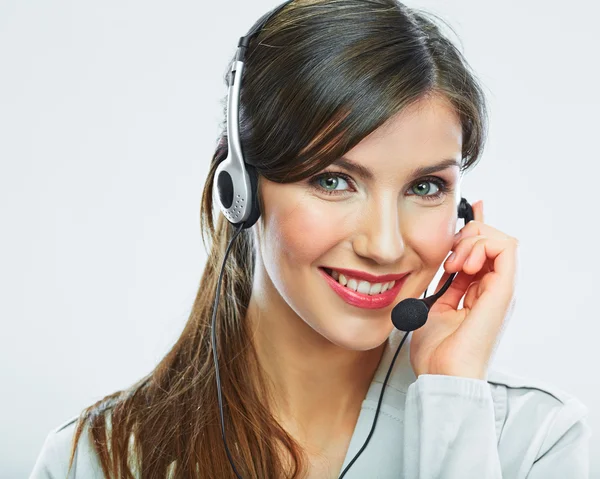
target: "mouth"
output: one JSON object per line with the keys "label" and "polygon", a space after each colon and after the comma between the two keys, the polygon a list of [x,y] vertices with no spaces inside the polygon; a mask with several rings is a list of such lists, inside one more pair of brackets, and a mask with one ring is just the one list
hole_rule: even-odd
{"label": "mouth", "polygon": [[330,268],[320,267],[319,270],[329,285],[337,295],[347,303],[360,308],[371,309],[375,309],[387,307],[393,303],[406,279],[409,274],[401,275],[400,279],[377,283],[373,283],[359,278],[348,276]]}
{"label": "mouth", "polygon": [[341,285],[356,292],[369,295],[381,294],[390,289],[396,284],[396,280],[381,282],[372,282],[345,274],[339,272],[339,271],[323,267],[323,271],[333,278]]}

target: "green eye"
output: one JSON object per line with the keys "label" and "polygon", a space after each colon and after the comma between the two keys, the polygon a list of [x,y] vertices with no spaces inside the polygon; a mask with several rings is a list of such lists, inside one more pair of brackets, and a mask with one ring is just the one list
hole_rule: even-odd
{"label": "green eye", "polygon": [[348,176],[341,172],[327,171],[311,178],[308,182],[309,185],[320,193],[323,193],[329,195],[345,195],[350,194],[353,190],[353,180]]}
{"label": "green eye", "polygon": [[327,191],[336,191],[341,181],[343,186],[346,181],[342,178],[338,176],[334,175],[330,175],[326,176],[318,177],[318,185]]}
{"label": "green eye", "polygon": [[[429,181],[422,181],[412,186],[412,190],[416,195],[421,196],[426,196],[430,195],[432,189],[430,185],[434,185],[434,187],[439,189],[435,182]],[[437,193],[437,191],[433,191],[432,195],[435,196]]]}

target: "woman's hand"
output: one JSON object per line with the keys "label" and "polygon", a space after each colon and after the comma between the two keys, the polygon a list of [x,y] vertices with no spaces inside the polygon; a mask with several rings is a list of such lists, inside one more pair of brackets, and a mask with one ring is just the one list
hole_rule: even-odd
{"label": "woman's hand", "polygon": [[[481,201],[473,204],[474,219],[466,225],[457,235],[453,246],[454,256],[447,259],[444,266],[446,272],[439,282],[436,292],[441,288],[451,273],[458,272],[451,286],[432,307],[425,325],[412,333],[410,345],[410,358],[413,369],[417,377],[422,374],[436,374],[486,379],[488,364],[499,339],[510,310],[513,306],[516,278],[518,241],[490,226],[483,223],[483,205]],[[459,302],[466,292],[462,309],[458,309]]]}

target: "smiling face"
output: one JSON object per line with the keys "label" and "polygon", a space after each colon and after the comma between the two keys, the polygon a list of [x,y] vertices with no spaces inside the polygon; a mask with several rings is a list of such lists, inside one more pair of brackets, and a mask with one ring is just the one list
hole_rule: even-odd
{"label": "smiling face", "polygon": [[[456,227],[462,145],[462,130],[460,121],[450,103],[440,95],[423,99],[407,108],[363,140],[343,157],[313,177],[296,183],[278,184],[260,177],[263,211],[255,230],[258,251],[253,292],[280,321],[301,321],[331,343],[351,350],[368,350],[381,345],[392,331],[391,310],[403,298],[421,296],[451,249]],[[390,281],[371,277],[369,282],[361,282],[368,276],[404,275],[385,293],[377,292]],[[340,277],[336,269],[356,271]]]}

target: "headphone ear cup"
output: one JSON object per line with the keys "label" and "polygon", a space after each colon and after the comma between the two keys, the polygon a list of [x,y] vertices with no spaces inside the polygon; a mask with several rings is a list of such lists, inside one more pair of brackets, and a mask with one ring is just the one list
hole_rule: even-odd
{"label": "headphone ear cup", "polygon": [[248,218],[244,223],[243,229],[249,228],[255,224],[259,218],[261,214],[260,207],[258,199],[258,174],[256,168],[253,166],[248,164],[244,164],[250,180],[251,196],[251,209],[250,214]]}
{"label": "headphone ear cup", "polygon": [[469,203],[465,198],[461,198],[461,200],[458,209],[458,217],[464,220],[465,225],[474,219],[474,215],[472,207]]}

